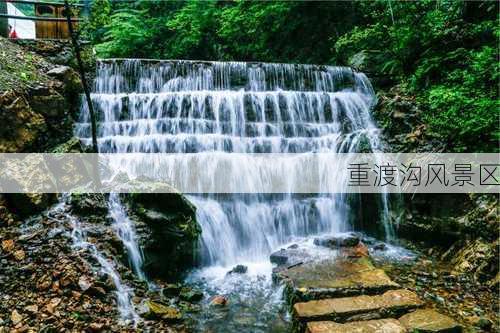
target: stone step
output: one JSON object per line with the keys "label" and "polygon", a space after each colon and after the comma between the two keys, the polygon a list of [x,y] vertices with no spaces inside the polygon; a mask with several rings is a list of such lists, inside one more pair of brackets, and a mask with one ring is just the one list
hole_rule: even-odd
{"label": "stone step", "polygon": [[409,332],[434,333],[457,333],[462,331],[462,327],[450,317],[441,314],[431,309],[420,309],[402,316],[399,320],[403,326],[407,328]]}
{"label": "stone step", "polygon": [[306,333],[350,333],[348,332],[357,333],[406,333],[407,331],[405,327],[397,320],[393,319],[382,319],[378,320],[374,320],[354,322],[343,324],[336,323],[328,321],[312,322],[308,323],[306,327]]}
{"label": "stone step", "polygon": [[340,258],[319,262],[313,262],[296,265],[289,268],[280,268],[274,272],[274,279],[284,283],[288,301],[292,304],[306,301],[366,294],[371,295],[383,293],[388,290],[400,288],[398,284],[392,281],[382,269],[378,269],[374,267],[369,257],[362,257],[358,258]]}
{"label": "stone step", "polygon": [[418,309],[403,316],[397,320],[392,318],[386,319],[372,320],[351,322],[342,324],[329,321],[315,321],[307,323],[305,330],[306,333],[378,333],[382,332],[387,333],[419,332],[424,333],[458,333],[462,332],[462,327],[450,317],[441,314],[431,309]]}
{"label": "stone step", "polygon": [[312,321],[330,320],[340,323],[355,321],[396,317],[414,309],[420,308],[424,304],[415,293],[405,289],[390,290],[381,295],[371,296],[364,295],[352,297],[338,298],[296,303],[293,307],[293,317],[295,322],[300,326],[305,326],[305,323]]}

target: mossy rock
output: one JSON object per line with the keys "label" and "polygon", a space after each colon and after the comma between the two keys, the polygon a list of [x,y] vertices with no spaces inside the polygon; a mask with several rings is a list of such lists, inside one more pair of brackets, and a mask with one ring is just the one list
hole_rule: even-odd
{"label": "mossy rock", "polygon": [[73,193],[70,199],[70,203],[73,213],[81,216],[98,215],[107,215],[108,211],[108,207],[105,195],[100,193]]}
{"label": "mossy rock", "polygon": [[144,253],[145,261],[144,269],[149,276],[171,279],[179,276],[187,269],[192,267],[196,262],[198,240],[202,230],[196,220],[196,208],[180,193],[137,193],[123,194],[123,202],[127,204],[130,218],[136,221],[137,230],[140,245]]}
{"label": "mossy rock", "polygon": [[19,218],[23,218],[37,214],[43,211],[55,202],[56,198],[56,195],[52,193],[6,193],[5,198],[8,204],[8,208],[10,212],[16,214]]}

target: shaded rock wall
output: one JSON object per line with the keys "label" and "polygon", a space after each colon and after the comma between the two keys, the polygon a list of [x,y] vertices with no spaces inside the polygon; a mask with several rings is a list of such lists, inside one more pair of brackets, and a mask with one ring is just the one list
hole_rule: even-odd
{"label": "shaded rock wall", "polygon": [[201,230],[196,220],[195,208],[181,193],[135,193],[123,195],[129,209],[129,217],[135,222],[140,246],[143,250],[145,259],[144,270],[149,276],[170,279],[176,278],[186,269],[191,267],[196,263],[197,245]]}
{"label": "shaded rock wall", "polygon": [[[398,223],[394,226],[398,236],[430,246],[438,246],[443,253],[440,259],[453,265],[456,273],[463,274],[471,274],[479,281],[487,281],[490,286],[498,288],[498,258],[499,248],[498,239],[499,223],[498,212],[499,204],[497,195],[439,194],[401,195],[399,207],[393,214],[398,217]],[[407,94],[403,88],[388,80],[375,80],[378,102],[372,113],[382,130],[382,137],[387,146],[387,151],[395,153],[429,152],[444,153],[448,144],[441,139],[429,133],[415,97]],[[370,63],[360,58],[360,66],[371,67]],[[373,75],[377,78],[378,66],[372,66]]]}
{"label": "shaded rock wall", "polygon": [[[82,90],[78,74],[71,66],[74,61],[70,58],[60,59],[55,63],[50,61],[51,57],[45,57],[32,51],[35,47],[27,48],[16,43],[23,45],[26,41],[19,40],[15,42],[4,38],[0,38],[0,89],[0,123],[5,124],[0,131],[0,152],[41,152],[48,151],[53,147],[71,138],[73,122],[77,114],[79,106],[79,95]],[[61,52],[56,46],[61,42],[47,41],[40,45],[40,50],[48,49],[51,44],[56,55],[60,56],[66,52]]]}

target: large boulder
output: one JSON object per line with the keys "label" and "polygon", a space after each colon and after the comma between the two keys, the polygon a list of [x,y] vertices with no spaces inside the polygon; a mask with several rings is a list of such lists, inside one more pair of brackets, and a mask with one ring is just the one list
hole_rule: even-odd
{"label": "large boulder", "polygon": [[83,89],[81,81],[78,73],[69,66],[58,66],[45,73],[49,76],[55,78],[60,81],[65,85],[65,91],[68,93],[75,92],[79,92]]}
{"label": "large boulder", "polygon": [[0,126],[0,153],[17,152],[21,152],[30,149],[36,142],[39,135],[47,129],[46,123],[44,117],[32,109],[27,100],[23,95],[13,90],[8,90],[0,93],[0,122],[6,126]]}
{"label": "large boulder", "polygon": [[73,193],[70,198],[71,211],[77,215],[84,216],[96,215],[101,216],[106,216],[108,212],[108,207],[107,200],[104,194],[100,193]]}
{"label": "large boulder", "polygon": [[195,263],[196,257],[198,240],[201,230],[196,220],[196,213],[195,208],[181,193],[133,193],[122,195],[129,208],[129,215],[136,223],[140,246],[143,251],[145,259],[144,269],[149,276],[156,276],[166,278],[172,278],[177,276]]}

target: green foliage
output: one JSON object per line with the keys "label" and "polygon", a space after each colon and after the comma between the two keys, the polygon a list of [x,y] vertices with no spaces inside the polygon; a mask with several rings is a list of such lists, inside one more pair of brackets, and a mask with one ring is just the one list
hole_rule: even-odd
{"label": "green foliage", "polygon": [[265,1],[200,1],[146,1],[124,2],[105,0],[96,0],[93,6],[94,15],[88,29],[99,55],[105,57],[134,57],[287,62],[330,63],[353,66],[372,75],[389,77],[392,83],[405,87],[405,93],[416,97],[430,133],[447,143],[449,151],[498,151],[498,37],[498,2],[447,0],[397,1],[392,0],[319,2]]}
{"label": "green foliage", "polygon": [[95,42],[101,42],[104,36],[106,30],[106,26],[110,24],[111,20],[110,16],[112,11],[111,4],[109,0],[95,0],[93,3],[93,9],[88,19],[84,25],[83,35],[87,38]]}
{"label": "green foliage", "polygon": [[[377,1],[357,3],[364,13],[372,12],[373,16],[336,41],[335,46],[335,54],[331,59],[343,63],[349,63],[369,72],[393,76],[400,85],[406,88],[406,93],[415,95],[423,112],[423,120],[428,126],[429,133],[445,142],[448,150],[460,152],[471,151],[498,151],[498,44],[498,4],[487,2],[443,1],[391,2],[392,13],[383,7],[389,2]],[[363,64],[372,55],[367,69]]]}
{"label": "green foliage", "polygon": [[194,1],[188,3],[173,15],[171,19],[167,20],[165,23],[171,37],[168,44],[166,51],[168,58],[199,58],[214,57],[217,52],[217,46],[215,32],[215,28],[217,24],[216,2]]}
{"label": "green foliage", "polygon": [[111,17],[111,25],[109,30],[105,33],[104,37],[106,41],[96,47],[97,51],[106,56],[126,57],[137,52],[137,50],[141,50],[142,46],[152,37],[151,32],[147,27],[146,21],[141,18],[145,13],[139,10],[117,10]]}

